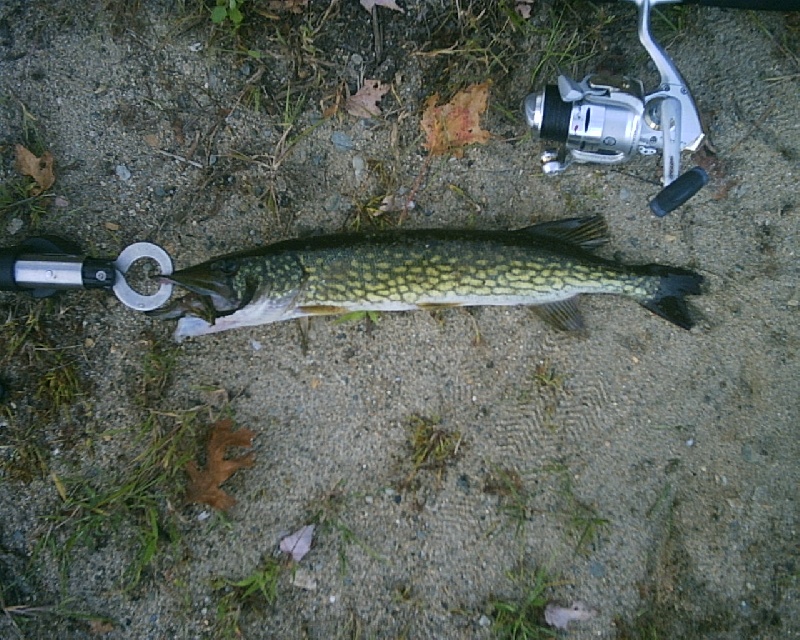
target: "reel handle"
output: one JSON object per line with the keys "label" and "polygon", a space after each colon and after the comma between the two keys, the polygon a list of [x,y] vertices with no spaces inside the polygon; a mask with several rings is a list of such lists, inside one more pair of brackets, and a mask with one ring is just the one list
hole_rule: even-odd
{"label": "reel handle", "polygon": [[652,212],[658,217],[663,217],[681,206],[698,192],[708,181],[708,174],[700,167],[694,167],[684,173],[659,192],[649,204]]}

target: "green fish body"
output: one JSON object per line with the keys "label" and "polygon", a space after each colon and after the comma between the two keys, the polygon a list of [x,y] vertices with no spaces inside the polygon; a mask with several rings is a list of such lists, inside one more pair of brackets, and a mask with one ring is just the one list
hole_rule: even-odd
{"label": "green fish body", "polygon": [[356,311],[397,311],[483,305],[534,305],[541,315],[562,329],[580,329],[583,323],[575,303],[576,295],[588,293],[614,294],[629,297],[677,325],[687,329],[693,325],[683,296],[699,293],[703,277],[690,270],[659,265],[626,266],[594,255],[590,252],[606,240],[603,219],[594,217],[540,224],[516,231],[436,230],[410,230],[367,235],[344,234],[283,241],[262,248],[226,255],[173,274],[167,279],[193,292],[154,316],[180,318],[175,335],[177,339],[308,316],[340,314]]}

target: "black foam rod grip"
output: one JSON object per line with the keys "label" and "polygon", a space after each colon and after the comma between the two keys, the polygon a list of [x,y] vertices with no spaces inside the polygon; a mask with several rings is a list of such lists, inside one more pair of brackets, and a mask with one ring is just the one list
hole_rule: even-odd
{"label": "black foam rod grip", "polygon": [[701,167],[694,167],[684,173],[666,187],[660,191],[650,203],[651,210],[657,217],[662,217],[673,211],[685,203],[701,189],[708,181],[708,174]]}

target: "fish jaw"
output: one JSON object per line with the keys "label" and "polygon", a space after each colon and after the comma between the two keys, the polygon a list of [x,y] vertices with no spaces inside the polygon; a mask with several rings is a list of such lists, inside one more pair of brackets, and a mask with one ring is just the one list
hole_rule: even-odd
{"label": "fish jaw", "polygon": [[221,273],[218,269],[214,269],[212,264],[206,263],[173,273],[167,280],[182,287],[199,296],[207,297],[217,311],[228,311],[236,308],[239,303],[239,297],[235,289],[232,285],[228,274]]}
{"label": "fish jaw", "polygon": [[297,318],[310,314],[298,312],[292,304],[297,292],[278,298],[272,298],[264,296],[227,315],[216,317],[213,323],[191,314],[180,318],[173,337],[178,343],[187,338],[210,334],[243,327],[249,327]]}

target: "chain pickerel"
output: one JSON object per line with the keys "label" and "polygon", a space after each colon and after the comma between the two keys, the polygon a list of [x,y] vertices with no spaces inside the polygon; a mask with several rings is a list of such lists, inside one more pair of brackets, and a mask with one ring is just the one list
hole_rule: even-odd
{"label": "chain pickerel", "polygon": [[175,334],[176,339],[309,316],[339,314],[357,311],[398,311],[482,305],[533,305],[540,315],[560,329],[575,330],[584,325],[575,300],[580,293],[615,294],[628,297],[680,327],[690,329],[693,321],[683,296],[699,294],[703,277],[688,269],[655,264],[626,266],[591,253],[607,240],[606,227],[600,216],[543,223],[515,231],[445,230],[408,230],[371,234],[342,234],[281,241],[262,248],[225,255],[172,274],[168,279],[192,292],[152,316],[180,319]]}

